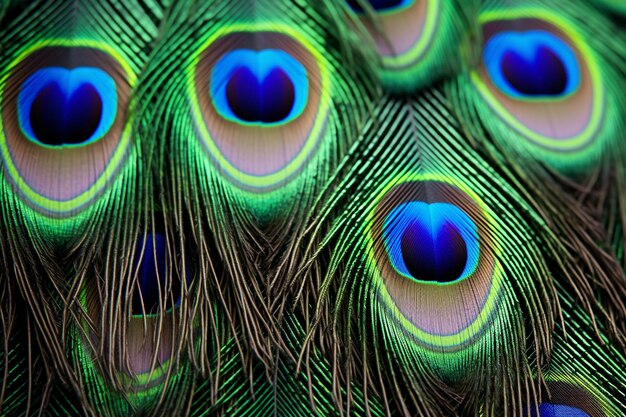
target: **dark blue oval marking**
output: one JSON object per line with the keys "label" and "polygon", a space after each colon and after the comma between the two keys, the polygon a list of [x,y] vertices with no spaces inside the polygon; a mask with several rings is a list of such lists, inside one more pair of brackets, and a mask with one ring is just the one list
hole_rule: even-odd
{"label": "dark blue oval marking", "polygon": [[258,51],[243,49],[238,49],[225,54],[215,65],[212,71],[210,89],[217,112],[226,119],[240,123],[251,123],[267,125],[286,123],[298,117],[305,109],[308,99],[309,82],[306,69],[299,61],[284,51],[270,49]]}
{"label": "dark blue oval marking", "polygon": [[566,96],[576,91],[581,83],[581,73],[575,53],[568,44],[553,34],[545,31],[537,30],[520,33],[516,32],[502,32],[489,39],[483,51],[483,59],[489,76],[495,85],[507,95],[517,98],[557,98]]}
{"label": "dark blue oval marking", "polygon": [[226,86],[226,97],[232,113],[239,119],[246,122],[277,123],[288,118],[294,103],[295,93],[293,84],[286,73],[278,68],[272,69],[263,80],[259,81],[254,73],[248,68],[238,68],[233,73]]}
{"label": "dark blue oval marking", "polygon": [[36,71],[22,84],[18,97],[18,120],[22,130],[29,139],[35,142],[51,146],[74,145],[82,145],[94,142],[105,135],[111,127],[115,119],[117,110],[117,95],[115,81],[103,70],[91,67],[81,67],[70,69],[59,67],[48,67]]}
{"label": "dark blue oval marking", "polygon": [[429,203],[412,201],[398,206],[387,215],[383,228],[384,242],[392,265],[399,273],[413,280],[444,283],[461,280],[472,274],[478,265],[479,247],[477,227],[465,212],[451,204],[445,203]]}

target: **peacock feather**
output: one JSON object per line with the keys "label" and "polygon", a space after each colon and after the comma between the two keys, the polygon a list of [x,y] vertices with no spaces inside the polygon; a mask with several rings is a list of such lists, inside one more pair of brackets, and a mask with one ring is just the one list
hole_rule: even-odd
{"label": "peacock feather", "polygon": [[626,9],[620,1],[546,0],[128,0],[0,0],[0,416],[7,416],[281,416],[429,416],[618,417],[626,415],[626,146]]}

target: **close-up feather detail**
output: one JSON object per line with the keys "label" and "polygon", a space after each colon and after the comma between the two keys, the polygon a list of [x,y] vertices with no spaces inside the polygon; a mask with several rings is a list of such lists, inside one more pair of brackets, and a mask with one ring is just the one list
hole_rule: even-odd
{"label": "close-up feather detail", "polygon": [[375,47],[375,51],[380,55],[379,74],[384,86],[393,91],[412,91],[448,75],[456,73],[468,64],[463,59],[468,60],[473,52],[470,41],[476,29],[475,21],[479,8],[479,2],[472,0],[464,1],[412,0],[344,0],[348,24],[355,31],[365,32]]}
{"label": "close-up feather detail", "polygon": [[[352,378],[372,378],[368,392],[381,392],[385,398],[392,397],[407,415],[441,415],[433,409],[447,410],[443,415],[462,411],[474,416],[485,399],[491,402],[489,415],[500,415],[498,410],[522,410],[524,397],[539,390],[530,379],[534,368],[548,360],[553,330],[561,315],[554,279],[562,280],[597,320],[614,324],[623,307],[623,284],[620,280],[603,289],[597,281],[604,280],[606,269],[619,276],[619,265],[605,253],[599,256],[605,266],[590,265],[549,231],[548,223],[556,223],[565,230],[572,227],[571,220],[549,217],[550,201],[542,195],[530,196],[517,192],[514,181],[524,180],[505,172],[492,171],[489,158],[471,149],[469,141],[459,133],[440,92],[416,102],[382,101],[377,112],[381,119],[372,120],[362,139],[368,146],[355,157],[362,161],[333,193],[338,196],[328,204],[339,205],[348,198],[324,241],[331,253],[318,302],[318,318],[312,329],[310,342],[332,330],[340,345],[356,338],[358,350],[329,352],[346,378],[357,372],[352,366],[365,362],[368,367]],[[405,144],[392,160],[386,158],[390,142],[400,140]],[[572,234],[568,243],[574,246],[585,244],[584,236]],[[437,401],[452,392],[459,393],[458,403]],[[623,327],[618,323],[612,334],[615,340],[623,342]],[[526,348],[538,355],[534,363],[526,360]],[[432,119],[437,120],[440,132],[430,131]],[[461,164],[452,149],[466,156]],[[386,135],[381,135],[380,125],[389,125]],[[596,301],[599,295],[607,300],[606,304]],[[333,216],[333,208],[327,207],[326,215]],[[324,247],[317,256],[325,260]],[[413,396],[405,398],[406,386]],[[379,381],[395,381],[383,386]]]}
{"label": "close-up feather detail", "polygon": [[626,6],[614,0],[133,0],[0,0],[0,417],[214,417],[621,417],[626,415],[626,98]]}
{"label": "close-up feather detail", "polygon": [[468,90],[459,93],[476,107],[476,117],[486,116],[479,121],[498,140],[525,158],[540,159],[565,173],[577,173],[592,166],[606,154],[614,153],[619,146],[616,142],[624,128],[619,109],[624,105],[619,91],[623,88],[623,77],[607,63],[624,56],[622,51],[614,49],[600,38],[595,39],[588,32],[603,24],[601,15],[592,22],[587,5],[575,2],[563,13],[558,3],[528,1],[512,7],[507,4],[485,7],[479,16],[483,40],[481,61],[478,67],[469,74],[470,80],[461,75],[459,86],[469,86]]}
{"label": "close-up feather detail", "polygon": [[[123,161],[129,140],[129,131],[125,128],[124,111],[128,105],[129,91],[134,81],[128,68],[124,68],[111,54],[94,43],[69,42],[62,40],[43,43],[19,55],[16,60],[19,64],[9,64],[10,72],[5,79],[2,99],[4,140],[3,147],[3,160],[9,174],[26,201],[40,209],[55,212],[65,212],[75,210],[89,203],[110,180]],[[95,163],[93,154],[105,156]],[[121,77],[115,81],[110,74]],[[60,172],[51,177],[48,172]]]}
{"label": "close-up feather detail", "polygon": [[558,326],[554,334],[552,356],[549,362],[538,376],[542,378],[542,389],[540,395],[533,404],[528,404],[525,408],[531,412],[530,416],[610,416],[623,414],[626,406],[622,393],[625,374],[621,372],[626,366],[626,359],[623,352],[613,346],[605,337],[597,338],[589,331],[590,318],[576,304],[569,295],[560,296],[565,322]]}

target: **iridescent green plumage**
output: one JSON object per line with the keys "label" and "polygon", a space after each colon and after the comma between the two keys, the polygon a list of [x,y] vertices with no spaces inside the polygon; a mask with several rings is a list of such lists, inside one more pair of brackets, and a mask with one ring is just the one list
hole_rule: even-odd
{"label": "iridescent green plumage", "polygon": [[[360,141],[367,144],[361,153],[352,155],[357,165],[332,192],[337,198],[330,201],[325,215],[336,218],[324,245],[332,254],[326,272],[318,302],[319,337],[331,327],[339,344],[351,344],[356,348],[344,353],[328,352],[338,356],[339,369],[344,374],[356,373],[351,362],[368,364],[367,374],[380,376],[371,382],[374,392],[390,390],[385,395],[396,399],[398,406],[425,415],[447,406],[451,414],[459,407],[472,415],[483,400],[489,402],[492,411],[520,408],[529,399],[531,364],[524,361],[526,349],[537,353],[540,363],[547,361],[552,331],[560,313],[554,279],[563,283],[562,291],[576,291],[581,303],[604,320],[614,324],[613,318],[621,314],[624,288],[620,282],[612,283],[613,277],[620,274],[617,263],[601,252],[597,256],[607,264],[589,266],[584,259],[571,252],[547,226],[569,233],[569,245],[585,245],[586,232],[580,225],[573,235],[571,220],[549,215],[550,201],[540,194],[527,195],[524,180],[510,172],[492,170],[493,160],[458,132],[457,123],[448,112],[442,92],[433,92],[416,101],[383,100]],[[462,295],[462,281],[471,283],[473,296],[482,301],[480,287],[486,272],[477,272],[472,276],[430,279],[415,277],[417,283],[409,284],[406,278],[391,278],[394,272],[383,265],[393,260],[393,253],[382,242],[384,234],[371,232],[376,228],[388,227],[376,213],[377,208],[414,201],[438,202],[447,201],[469,210],[465,198],[474,199],[484,214],[469,214],[477,225],[481,251],[492,251],[488,279],[492,281],[483,306],[476,314],[469,311],[474,308]],[[459,398],[459,403],[433,404],[434,399],[452,395]],[[590,276],[605,283],[586,288]],[[455,319],[470,320],[468,325],[450,325]],[[458,328],[437,335],[439,326]],[[385,157],[391,147],[395,152],[394,160]],[[621,327],[614,336],[619,339],[624,333]],[[390,385],[378,385],[379,381],[395,381]],[[406,391],[416,393],[414,397],[405,398]],[[606,304],[595,301],[596,295],[605,300]],[[326,263],[328,258],[320,255],[320,262]]]}
{"label": "iridescent green plumage", "polygon": [[0,384],[0,415],[101,416],[502,416],[619,416],[626,413],[621,395],[626,391],[625,146],[626,31],[621,7],[614,1],[498,0],[237,0],[233,1],[75,0],[65,2],[0,0]]}

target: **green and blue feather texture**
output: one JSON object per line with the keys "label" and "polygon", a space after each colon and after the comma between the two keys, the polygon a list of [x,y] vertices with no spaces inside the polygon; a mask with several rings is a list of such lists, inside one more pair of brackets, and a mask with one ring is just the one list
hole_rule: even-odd
{"label": "green and blue feather texture", "polygon": [[230,417],[624,417],[626,411],[626,2],[615,0],[0,0],[0,417]]}

